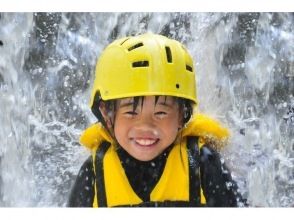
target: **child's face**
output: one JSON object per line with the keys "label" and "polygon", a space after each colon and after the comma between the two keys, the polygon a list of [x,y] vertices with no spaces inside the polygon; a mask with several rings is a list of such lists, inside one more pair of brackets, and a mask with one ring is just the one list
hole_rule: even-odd
{"label": "child's face", "polygon": [[161,153],[170,145],[175,141],[179,129],[182,125],[182,117],[177,103],[174,98],[161,96],[155,105],[155,96],[145,96],[142,106],[142,100],[139,101],[137,108],[133,111],[133,106],[134,98],[128,98],[122,99],[117,102],[117,107],[114,125],[114,133],[118,142],[130,155],[139,160],[144,161],[150,161]]}

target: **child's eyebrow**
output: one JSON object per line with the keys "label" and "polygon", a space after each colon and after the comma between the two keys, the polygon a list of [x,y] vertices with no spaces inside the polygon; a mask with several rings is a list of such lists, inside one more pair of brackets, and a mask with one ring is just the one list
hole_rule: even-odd
{"label": "child's eyebrow", "polygon": [[127,107],[132,105],[133,107],[134,103],[135,102],[129,102],[125,103],[120,103],[119,107],[121,108],[122,107]]}
{"label": "child's eyebrow", "polygon": [[166,102],[160,102],[157,104],[164,106],[172,108],[173,105]]}

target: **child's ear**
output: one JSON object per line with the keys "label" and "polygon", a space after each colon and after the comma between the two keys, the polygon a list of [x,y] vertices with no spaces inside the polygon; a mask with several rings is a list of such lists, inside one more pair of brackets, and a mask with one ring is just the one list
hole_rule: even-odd
{"label": "child's ear", "polygon": [[184,125],[184,114],[182,110],[179,111],[178,124],[178,130],[180,130]]}

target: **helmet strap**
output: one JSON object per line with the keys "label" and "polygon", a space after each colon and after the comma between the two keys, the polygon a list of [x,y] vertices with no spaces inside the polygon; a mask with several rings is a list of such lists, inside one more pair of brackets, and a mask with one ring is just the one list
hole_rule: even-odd
{"label": "helmet strap", "polygon": [[[107,131],[113,138],[115,141],[114,134],[114,121],[113,123],[114,117],[113,119],[110,117],[105,114],[107,114],[107,110],[104,102],[99,94],[100,93],[96,93],[93,105],[91,109],[93,114],[95,115],[99,122],[101,122],[104,127],[105,127]],[[104,111],[104,113],[101,112]],[[103,109],[102,111],[100,110]]]}

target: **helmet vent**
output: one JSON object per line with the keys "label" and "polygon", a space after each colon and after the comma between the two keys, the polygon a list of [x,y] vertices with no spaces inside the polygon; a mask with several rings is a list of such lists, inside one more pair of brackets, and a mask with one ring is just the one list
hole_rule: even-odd
{"label": "helmet vent", "polygon": [[128,51],[130,51],[138,48],[144,45],[143,44],[143,43],[140,42],[140,43],[134,45],[129,48],[128,47]]}
{"label": "helmet vent", "polygon": [[139,67],[144,67],[149,66],[149,62],[147,61],[136,61],[138,62],[133,62],[132,65],[134,68]]}
{"label": "helmet vent", "polygon": [[168,63],[172,63],[172,56],[171,52],[170,47],[165,47],[167,60]]}
{"label": "helmet vent", "polygon": [[191,71],[189,72],[193,72],[193,70],[191,66],[187,65],[186,66],[186,70]]}

